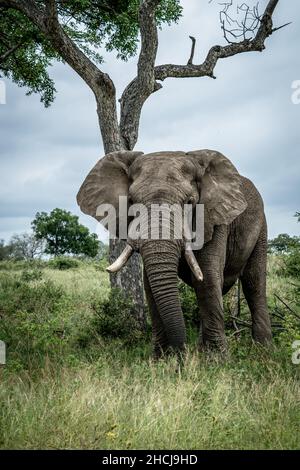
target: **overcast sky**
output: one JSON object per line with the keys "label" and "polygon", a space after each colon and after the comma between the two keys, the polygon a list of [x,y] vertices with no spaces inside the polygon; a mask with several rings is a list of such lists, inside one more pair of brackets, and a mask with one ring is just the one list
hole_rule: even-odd
{"label": "overcast sky", "polygon": [[[300,210],[299,183],[300,106],[292,103],[292,83],[300,78],[300,1],[280,1],[274,20],[276,25],[292,21],[292,25],[278,32],[267,40],[267,49],[262,53],[250,53],[219,61],[216,69],[217,81],[207,78],[166,80],[162,89],[151,97],[144,106],[137,149],[147,152],[162,150],[192,150],[207,148],[219,150],[232,160],[239,172],[253,180],[264,198],[270,237],[286,232],[298,236],[300,225],[293,216],[296,210]],[[55,80],[58,93],[55,101],[49,109],[44,109],[37,96],[26,97],[25,91],[6,81],[6,105],[0,104],[0,137],[1,179],[0,238],[9,239],[12,234],[30,230],[31,221],[37,211],[50,211],[56,207],[64,208],[80,215],[80,221],[94,231],[99,232],[96,223],[89,216],[81,215],[76,203],[76,193],[89,170],[104,153],[98,127],[94,98],[85,84],[66,64],[52,66],[51,75]],[[178,25],[163,28],[159,35],[159,49],[157,63],[187,63],[190,51],[190,34],[198,38],[194,63],[202,62],[209,48],[215,44],[224,44],[218,18],[219,6],[204,0],[183,0],[184,16]],[[135,76],[136,62],[133,58],[127,64],[116,60],[113,54],[104,53],[105,61],[101,68],[110,74],[117,87],[119,97],[127,83]],[[266,0],[260,0],[261,8],[267,4]]]}

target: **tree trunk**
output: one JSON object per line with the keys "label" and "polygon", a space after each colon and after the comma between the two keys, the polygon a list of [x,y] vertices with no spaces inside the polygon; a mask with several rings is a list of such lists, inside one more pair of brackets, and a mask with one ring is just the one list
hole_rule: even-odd
{"label": "tree trunk", "polygon": [[[142,330],[144,330],[146,326],[146,318],[144,302],[144,294],[143,285],[142,268],[140,255],[134,253],[126,264],[118,273],[110,274],[110,279],[111,287],[117,287],[123,290],[127,296],[132,298],[134,305],[134,314]],[[126,245],[124,241],[116,239],[110,241],[110,263],[114,262],[124,249]]]}
{"label": "tree trunk", "polygon": [[[142,272],[141,258],[138,254],[134,254],[128,262],[126,266],[119,272],[115,274],[110,274],[110,281],[111,287],[119,287],[126,295],[131,297],[134,304],[134,314],[142,329],[145,329],[146,323],[146,315],[144,301],[144,294]],[[104,148],[106,154],[111,152],[120,150],[125,148],[124,140],[122,139],[120,129],[118,124],[116,107],[115,103],[115,99],[103,99],[96,96],[97,104],[97,110],[99,122]],[[109,245],[109,259],[110,263],[114,262],[124,249],[125,245],[124,241],[116,239],[111,239]]]}

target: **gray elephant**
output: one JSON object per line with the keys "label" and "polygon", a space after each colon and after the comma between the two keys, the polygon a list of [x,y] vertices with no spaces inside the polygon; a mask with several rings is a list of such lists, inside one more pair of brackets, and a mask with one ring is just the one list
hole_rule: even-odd
{"label": "gray elephant", "polygon": [[266,299],[267,228],[262,198],[252,182],[239,174],[231,162],[219,152],[210,150],[201,150],[191,152],[164,152],[145,154],[138,152],[122,151],[109,154],[100,160],[87,176],[78,193],[77,200],[82,211],[96,218],[97,207],[104,203],[111,203],[118,212],[120,195],[128,196],[131,203],[143,203],[148,209],[153,204],[190,204],[194,206],[198,203],[204,204],[204,244],[202,248],[194,251],[190,249],[184,236],[180,239],[144,239],[132,240],[128,238],[125,250],[109,270],[115,271],[124,265],[133,251],[140,251],[144,265],[144,285],[153,325],[154,354],[157,358],[171,350],[184,351],[186,340],[186,331],[178,292],[178,276],[195,290],[199,307],[201,330],[200,344],[202,348],[226,350],[222,296],[224,296],[239,278],[252,315],[252,334],[254,341],[267,344],[271,339],[271,328]]}

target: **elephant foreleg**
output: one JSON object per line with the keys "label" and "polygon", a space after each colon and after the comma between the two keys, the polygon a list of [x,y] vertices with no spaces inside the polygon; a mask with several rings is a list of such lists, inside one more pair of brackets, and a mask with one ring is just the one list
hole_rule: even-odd
{"label": "elephant foreleg", "polygon": [[268,343],[272,337],[270,318],[268,312],[266,294],[266,274],[267,252],[267,242],[266,227],[262,231],[254,249],[245,267],[241,276],[242,288],[250,310],[252,318],[252,335],[254,340],[261,343]]}
{"label": "elephant foreleg", "polygon": [[224,326],[223,301],[222,300],[222,291],[220,282],[213,278],[210,282],[206,274],[206,280],[200,288],[199,286],[196,290],[197,297],[200,314],[201,334],[199,340],[200,349],[217,350],[221,351],[221,352],[226,350],[226,342]]}
{"label": "elephant foreleg", "polygon": [[225,249],[227,237],[227,227],[223,226],[218,226],[215,230],[213,238],[201,251],[197,256],[200,265],[204,276],[203,282],[199,283],[194,280],[193,282],[197,297],[200,314],[201,333],[200,338],[200,349],[216,349],[222,352],[226,350],[226,341],[224,323],[223,302],[222,293],[226,250]]}

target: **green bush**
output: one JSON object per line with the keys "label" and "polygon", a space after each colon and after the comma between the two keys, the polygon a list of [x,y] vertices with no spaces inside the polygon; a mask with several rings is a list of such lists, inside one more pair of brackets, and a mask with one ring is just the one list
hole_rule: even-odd
{"label": "green bush", "polygon": [[47,356],[55,357],[59,360],[63,349],[65,345],[65,328],[64,321],[61,319],[60,312],[65,309],[67,299],[62,289],[56,286],[50,281],[35,283],[33,284],[23,280],[21,276],[15,277],[8,275],[0,277],[0,311],[1,315],[0,330],[0,337],[7,345],[8,364],[12,365],[17,364],[21,367],[27,368],[38,360],[39,362],[44,361]]}
{"label": "green bush", "polygon": [[37,281],[42,279],[42,272],[40,269],[36,269],[28,270],[30,269],[26,269],[22,272],[21,276],[21,280],[26,281],[24,282]]}
{"label": "green bush", "polygon": [[110,292],[109,296],[107,300],[94,303],[92,307],[95,313],[93,323],[93,327],[96,333],[105,338],[119,338],[124,340],[126,344],[132,344],[141,338],[141,331],[140,326],[133,314],[133,304],[131,299],[125,296],[123,292],[117,288],[113,288]]}
{"label": "green bush", "polygon": [[300,279],[300,250],[294,249],[290,254],[286,256],[285,261],[285,274],[288,276],[294,277]]}
{"label": "green bush", "polygon": [[15,271],[33,269],[41,269],[47,266],[47,261],[42,260],[38,259],[33,259],[29,261],[27,260],[20,260],[18,261],[14,260],[10,260],[0,261],[0,271]]}
{"label": "green bush", "polygon": [[96,270],[101,272],[105,272],[107,267],[109,266],[109,262],[108,262],[107,258],[103,258],[97,261],[93,261],[93,264]]}
{"label": "green bush", "polygon": [[78,268],[80,265],[79,261],[73,258],[67,257],[57,257],[50,261],[49,261],[48,265],[50,268],[62,270]]}

